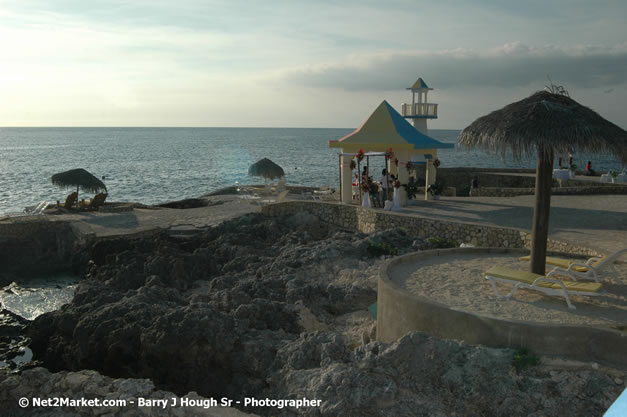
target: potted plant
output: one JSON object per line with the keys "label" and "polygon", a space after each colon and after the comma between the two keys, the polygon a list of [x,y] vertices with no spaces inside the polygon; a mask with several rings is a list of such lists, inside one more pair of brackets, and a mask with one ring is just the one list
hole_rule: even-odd
{"label": "potted plant", "polygon": [[618,175],[618,171],[614,170],[611,170],[609,173],[612,178],[612,183],[615,183]]}
{"label": "potted plant", "polygon": [[442,181],[436,180],[437,181],[433,184],[429,185],[427,192],[428,191],[432,195],[435,200],[439,200],[441,194],[444,189],[444,185]]}
{"label": "potted plant", "polygon": [[408,184],[404,184],[402,185],[406,190],[408,199],[415,199],[416,196],[419,188],[418,183],[415,181],[411,182],[411,180]]}
{"label": "potted plant", "polygon": [[573,163],[573,164],[570,165],[569,170],[569,177],[570,179],[574,179],[576,175],[577,165]]}

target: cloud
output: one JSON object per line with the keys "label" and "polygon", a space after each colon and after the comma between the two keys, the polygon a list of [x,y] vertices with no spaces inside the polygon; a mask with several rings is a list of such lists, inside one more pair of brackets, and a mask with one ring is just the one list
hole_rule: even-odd
{"label": "cloud", "polygon": [[281,77],[292,83],[312,87],[340,88],[351,91],[389,91],[409,86],[398,83],[410,84],[419,76],[423,77],[429,85],[439,88],[480,87],[519,87],[537,83],[543,85],[547,83],[547,75],[558,85],[575,85],[582,88],[615,86],[627,82],[627,43],[612,48],[589,46],[565,48],[554,46],[535,48],[516,42],[497,48],[480,51],[464,49],[458,49],[436,52],[393,53],[368,56],[353,56],[341,63],[297,68],[285,71]]}

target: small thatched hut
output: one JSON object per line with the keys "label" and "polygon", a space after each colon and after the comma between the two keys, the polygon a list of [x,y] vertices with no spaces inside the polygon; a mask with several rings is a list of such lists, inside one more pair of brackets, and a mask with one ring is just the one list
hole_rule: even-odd
{"label": "small thatched hut", "polygon": [[602,153],[614,155],[625,164],[627,160],[627,132],[614,124],[608,121],[592,110],[578,103],[566,95],[547,91],[540,91],[523,100],[508,105],[476,120],[462,131],[458,139],[458,144],[468,147],[475,147],[505,156],[509,150],[515,159],[520,159],[522,155],[537,154],[536,185],[535,193],[536,201],[534,210],[531,271],[543,275],[545,271],[546,243],[548,234],[553,161],[555,153]]}

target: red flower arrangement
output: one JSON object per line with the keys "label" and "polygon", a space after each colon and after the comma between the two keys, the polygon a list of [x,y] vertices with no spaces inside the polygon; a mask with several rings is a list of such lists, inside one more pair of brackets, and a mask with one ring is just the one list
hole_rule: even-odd
{"label": "red flower arrangement", "polygon": [[367,182],[363,182],[362,185],[362,190],[364,193],[368,193],[369,192],[369,188],[370,188],[368,183]]}
{"label": "red flower arrangement", "polygon": [[406,164],[406,168],[408,172],[412,170],[413,169],[413,165],[411,161],[408,161]]}
{"label": "red flower arrangement", "polygon": [[386,160],[389,160],[393,158],[394,157],[394,153],[392,148],[388,148],[390,149],[386,151],[385,156]]}
{"label": "red flower arrangement", "polygon": [[400,180],[395,180],[394,183],[394,188],[398,188],[396,189],[400,188],[401,185]]}
{"label": "red flower arrangement", "polygon": [[357,158],[358,162],[360,162],[364,159],[365,155],[364,154],[363,149],[360,149],[358,153],[354,156]]}

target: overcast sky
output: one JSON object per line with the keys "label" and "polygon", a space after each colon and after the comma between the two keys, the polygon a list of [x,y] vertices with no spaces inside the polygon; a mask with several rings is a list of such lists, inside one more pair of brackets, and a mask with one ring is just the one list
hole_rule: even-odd
{"label": "overcast sky", "polygon": [[412,100],[406,89],[420,76],[433,88],[428,101],[439,103],[439,120],[429,122],[430,128],[463,128],[478,117],[545,87],[548,75],[555,84],[564,86],[572,97],[625,129],[627,125],[627,0],[515,0],[440,0],[436,1],[372,0],[267,0],[261,1],[219,0],[0,0],[0,126],[238,126],[261,127],[358,127],[385,98],[398,110],[401,103]]}

